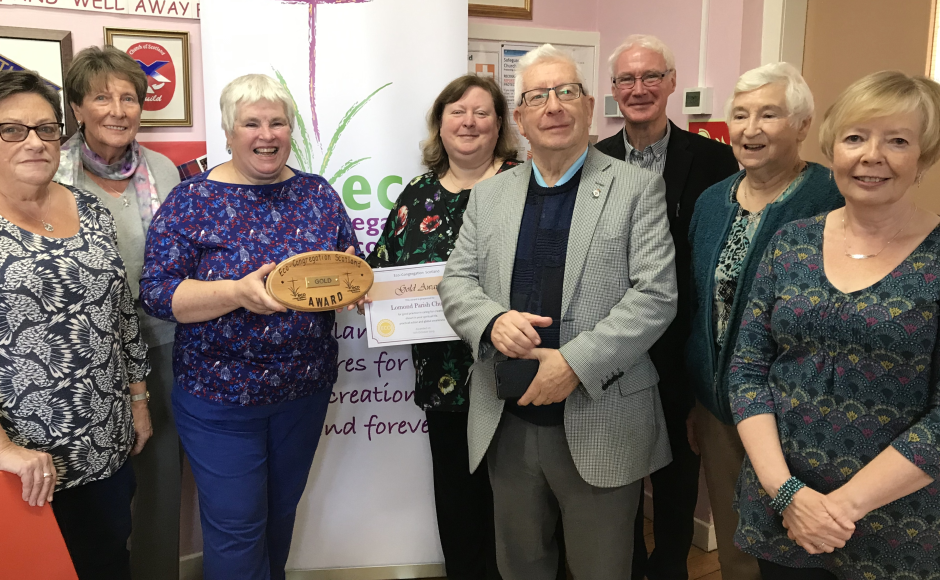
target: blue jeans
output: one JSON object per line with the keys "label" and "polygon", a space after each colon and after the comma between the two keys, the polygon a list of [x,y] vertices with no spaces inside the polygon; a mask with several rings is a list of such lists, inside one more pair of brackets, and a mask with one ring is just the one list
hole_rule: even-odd
{"label": "blue jeans", "polygon": [[265,406],[242,407],[205,401],[176,386],[173,391],[173,408],[180,438],[191,465],[198,491],[204,545],[203,566],[205,580],[228,580],[234,578],[250,578],[254,580],[283,580],[290,547],[296,509],[305,487],[328,407],[330,389],[304,398]]}

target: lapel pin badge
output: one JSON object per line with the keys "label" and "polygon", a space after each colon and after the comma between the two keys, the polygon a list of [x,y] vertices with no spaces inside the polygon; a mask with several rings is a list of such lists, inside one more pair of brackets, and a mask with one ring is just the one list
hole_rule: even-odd
{"label": "lapel pin badge", "polygon": [[593,197],[595,198],[599,198],[600,194],[600,190],[598,189],[594,189],[592,193]]}

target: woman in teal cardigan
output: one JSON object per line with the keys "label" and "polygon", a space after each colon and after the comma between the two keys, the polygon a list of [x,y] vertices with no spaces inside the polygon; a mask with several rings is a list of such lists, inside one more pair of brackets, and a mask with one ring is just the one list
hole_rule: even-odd
{"label": "woman in teal cardigan", "polygon": [[698,402],[689,420],[690,444],[701,453],[714,518],[723,576],[735,580],[756,580],[760,577],[756,560],[735,548],[733,538],[738,518],[733,506],[734,490],[745,453],[733,424],[729,400],[728,367],[755,272],[768,241],[785,223],[835,209],[845,204],[826,167],[800,159],[799,150],[812,122],[813,100],[808,87],[797,70],[787,63],[772,63],[747,72],[738,79],[727,113],[733,150],[743,170],[704,191],[696,203],[689,234],[692,249],[693,309],[691,334],[686,351],[687,370]]}

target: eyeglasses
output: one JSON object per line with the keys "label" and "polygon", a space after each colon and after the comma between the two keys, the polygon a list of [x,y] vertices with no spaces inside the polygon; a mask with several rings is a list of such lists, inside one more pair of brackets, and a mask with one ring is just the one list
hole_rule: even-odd
{"label": "eyeglasses", "polygon": [[[673,70],[669,69],[661,73],[657,72],[648,72],[639,77],[642,83],[646,87],[652,87],[660,85],[665,77]],[[631,75],[626,75],[612,79],[612,83],[619,89],[632,89],[635,85],[638,78]]]}
{"label": "eyeglasses", "polygon": [[26,140],[30,130],[35,131],[36,135],[43,141],[57,141],[62,137],[63,123],[48,123],[35,126],[31,126],[15,123],[2,123],[0,126],[0,140],[7,142],[21,142]]}
{"label": "eyeglasses", "polygon": [[527,91],[522,94],[522,100],[528,107],[541,107],[547,103],[551,92],[554,92],[559,101],[571,101],[580,98],[583,93],[583,87],[581,83],[566,83],[555,87],[539,88]]}

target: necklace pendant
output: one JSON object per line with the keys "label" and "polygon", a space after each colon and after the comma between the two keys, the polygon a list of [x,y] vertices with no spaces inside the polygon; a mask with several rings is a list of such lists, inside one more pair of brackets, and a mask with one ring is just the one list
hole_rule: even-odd
{"label": "necklace pendant", "polygon": [[846,253],[846,256],[852,259],[858,260],[867,259],[874,257],[876,256],[874,255],[856,254],[850,253]]}
{"label": "necklace pendant", "polygon": [[125,207],[125,208],[129,206],[129,203],[126,197],[127,196],[122,195],[123,207]]}
{"label": "necklace pendant", "polygon": [[49,232],[53,232],[54,228],[51,224],[41,220],[43,226],[45,230]]}

